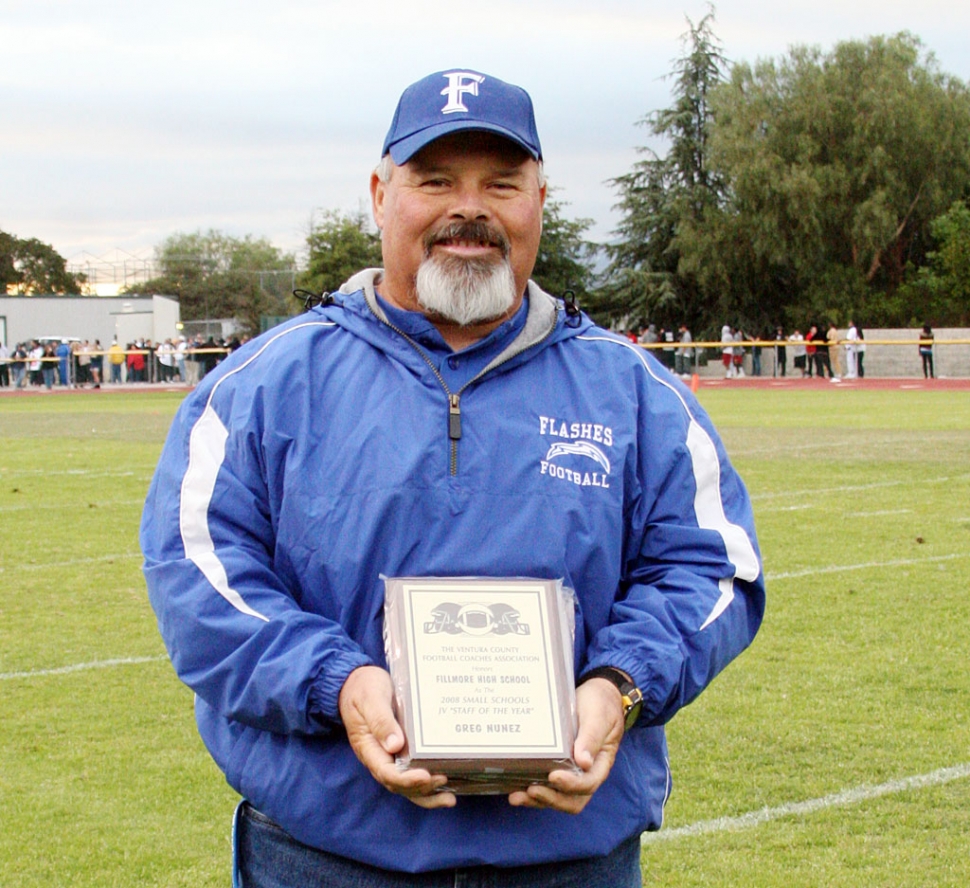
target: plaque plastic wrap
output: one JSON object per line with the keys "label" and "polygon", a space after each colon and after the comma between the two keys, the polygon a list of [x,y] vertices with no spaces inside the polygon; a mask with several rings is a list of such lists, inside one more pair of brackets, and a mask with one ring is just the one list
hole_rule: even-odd
{"label": "plaque plastic wrap", "polygon": [[572,757],[576,728],[575,684],[573,671],[574,595],[560,580],[472,578],[385,577],[385,644],[388,667],[394,686],[396,715],[405,732],[406,745],[397,759],[399,769],[420,768],[449,776],[444,790],[464,794],[500,794],[545,782],[553,769],[578,769]]}

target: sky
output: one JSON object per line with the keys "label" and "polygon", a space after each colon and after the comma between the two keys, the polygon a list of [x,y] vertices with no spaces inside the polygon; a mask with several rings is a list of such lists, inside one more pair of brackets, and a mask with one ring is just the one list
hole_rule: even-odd
{"label": "sky", "polygon": [[[492,0],[488,4],[430,2],[426,0],[273,0],[168,0],[164,3],[136,3],[131,0],[0,0],[0,230],[50,243],[77,268],[105,256],[151,258],[155,246],[174,233],[215,229],[234,236],[264,237],[299,257],[312,219],[323,210],[370,211],[368,182],[399,96],[405,86],[438,69],[469,68],[518,84],[532,95],[549,180],[570,218],[592,218],[591,240],[608,241],[618,220],[613,178],[629,171],[643,145],[663,150],[636,121],[671,102],[669,72],[682,47],[681,38],[710,8],[703,0]],[[797,44],[830,48],[839,41],[911,31],[932,51],[943,71],[970,82],[970,4],[947,0],[787,0],[723,0],[715,5],[714,30],[729,61],[779,59]]]}

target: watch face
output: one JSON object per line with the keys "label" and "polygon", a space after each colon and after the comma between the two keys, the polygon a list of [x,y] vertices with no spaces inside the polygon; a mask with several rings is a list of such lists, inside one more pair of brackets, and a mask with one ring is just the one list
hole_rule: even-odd
{"label": "watch face", "polygon": [[588,672],[582,679],[580,683],[590,678],[597,677],[605,678],[616,686],[622,697],[625,730],[631,728],[639,718],[643,703],[643,695],[639,688],[633,683],[629,676],[620,670],[612,667],[599,667]]}
{"label": "watch face", "polygon": [[624,695],[623,699],[624,705],[624,713],[625,717],[624,722],[626,731],[632,728],[638,719],[642,709],[643,701],[642,693],[638,688],[634,687]]}

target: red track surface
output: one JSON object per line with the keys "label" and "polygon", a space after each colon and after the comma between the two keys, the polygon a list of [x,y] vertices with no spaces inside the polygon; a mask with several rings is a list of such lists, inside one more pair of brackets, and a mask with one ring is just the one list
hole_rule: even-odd
{"label": "red track surface", "polygon": [[747,389],[780,388],[793,390],[812,389],[823,389],[908,390],[947,391],[970,391],[970,378],[925,379],[921,378],[885,378],[867,377],[863,379],[844,379],[834,384],[829,379],[788,377],[779,378],[746,376],[742,378],[700,377],[699,382],[700,386],[706,388],[734,387]]}

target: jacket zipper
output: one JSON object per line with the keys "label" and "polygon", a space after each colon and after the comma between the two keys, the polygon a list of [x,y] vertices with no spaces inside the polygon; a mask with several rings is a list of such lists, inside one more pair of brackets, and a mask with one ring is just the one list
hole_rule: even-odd
{"label": "jacket zipper", "polygon": [[497,369],[513,358],[545,342],[552,334],[556,328],[555,322],[542,338],[517,351],[506,356],[497,364],[482,371],[467,382],[456,392],[451,392],[446,381],[427,353],[405,332],[389,321],[381,317],[367,304],[377,320],[399,335],[415,350],[428,366],[448,398],[448,435],[450,443],[450,465],[449,472],[452,477],[457,475],[458,442],[461,438],[461,421],[460,398],[463,392],[487,373]]}

